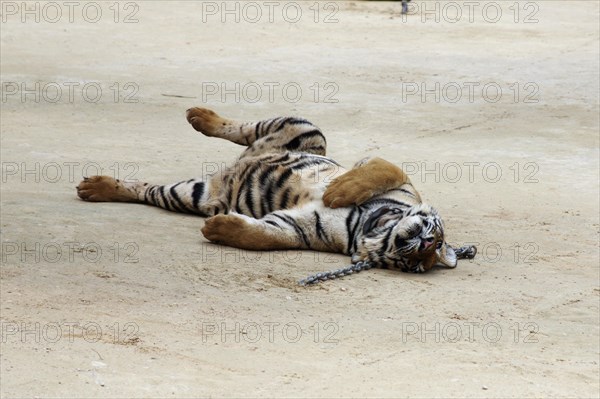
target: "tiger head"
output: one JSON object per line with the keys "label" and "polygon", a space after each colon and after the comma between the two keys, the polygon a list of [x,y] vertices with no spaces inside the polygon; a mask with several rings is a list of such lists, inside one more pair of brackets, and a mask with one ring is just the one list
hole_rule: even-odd
{"label": "tiger head", "polygon": [[378,266],[399,269],[406,272],[420,273],[428,271],[435,265],[452,268],[456,267],[457,257],[453,249],[445,242],[443,222],[435,209],[425,204],[419,204],[405,209],[389,207],[382,207],[374,211],[367,219],[363,225],[362,247],[359,251],[361,259],[367,259]]}

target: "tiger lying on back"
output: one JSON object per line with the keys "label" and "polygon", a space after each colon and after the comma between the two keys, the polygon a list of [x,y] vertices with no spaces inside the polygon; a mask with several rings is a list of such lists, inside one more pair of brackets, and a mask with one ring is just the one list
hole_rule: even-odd
{"label": "tiger lying on back", "polygon": [[353,263],[368,259],[374,266],[418,273],[430,270],[435,264],[453,268],[457,263],[456,253],[445,241],[443,223],[436,210],[423,203],[404,171],[379,158],[363,160],[348,171],[326,156],[326,138],[316,126],[304,119],[283,117],[251,123],[241,123],[220,117],[213,111],[202,108],[193,108],[187,111],[187,121],[198,131],[207,136],[223,138],[247,147],[232,167],[206,180],[192,179],[169,185],[155,185],[146,183],[120,181],[107,176],[86,177],[76,189],[79,197],[87,201],[109,201],[146,203],[172,211],[198,214],[209,218],[202,229],[204,236],[213,242],[239,248],[255,250],[302,249],[342,253],[352,256]]}

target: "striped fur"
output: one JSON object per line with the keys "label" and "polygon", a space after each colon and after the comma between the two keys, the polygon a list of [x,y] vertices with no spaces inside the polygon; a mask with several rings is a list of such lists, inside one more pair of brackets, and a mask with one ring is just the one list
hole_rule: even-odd
{"label": "striped fur", "polygon": [[[282,117],[251,123],[241,123],[221,117],[212,111],[204,108],[191,108],[186,117],[193,128],[208,136],[222,138],[247,147],[233,166],[204,180],[192,179],[169,185],[119,181],[106,176],[94,176],[83,180],[77,188],[79,197],[88,201],[113,201],[146,203],[172,211],[190,213],[208,217],[201,232],[211,241],[239,248],[261,250],[284,249],[307,249],[342,253],[352,256],[354,261],[369,260],[378,266],[410,272],[425,272],[437,263],[453,268],[457,261],[452,250],[445,242],[442,220],[434,209],[423,203],[407,176],[398,168],[380,159],[360,161],[352,170],[347,170],[326,155],[326,140],[320,129],[304,118]],[[335,207],[334,202],[345,205]]]}

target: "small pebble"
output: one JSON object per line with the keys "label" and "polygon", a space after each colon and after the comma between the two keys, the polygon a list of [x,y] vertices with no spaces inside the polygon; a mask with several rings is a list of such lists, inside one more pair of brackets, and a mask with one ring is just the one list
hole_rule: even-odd
{"label": "small pebble", "polygon": [[482,389],[484,390],[488,390],[488,387],[484,385],[483,387],[482,385]]}
{"label": "small pebble", "polygon": [[345,292],[346,291],[348,290],[344,287],[341,287],[340,290]]}

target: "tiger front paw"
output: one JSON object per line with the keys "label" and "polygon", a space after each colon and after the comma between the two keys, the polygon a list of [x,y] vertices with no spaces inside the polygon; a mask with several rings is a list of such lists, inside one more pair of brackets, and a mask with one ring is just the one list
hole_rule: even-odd
{"label": "tiger front paw", "polygon": [[77,194],[82,200],[94,202],[134,202],[139,201],[135,192],[127,188],[126,188],[122,181],[113,178],[109,176],[93,176],[89,177],[85,177],[76,188],[77,190]]}
{"label": "tiger front paw", "polygon": [[360,205],[375,196],[410,182],[407,175],[399,168],[391,163],[379,158],[373,158],[338,177],[329,185],[323,196],[323,201],[325,205],[331,208],[337,208],[355,205]]}
{"label": "tiger front paw", "polygon": [[370,187],[369,181],[365,182],[361,177],[350,175],[351,171],[333,180],[328,187],[323,196],[323,201],[326,206],[332,208],[340,208],[355,205],[359,205],[372,198],[374,194]]}
{"label": "tiger front paw", "polygon": [[204,226],[201,230],[204,236],[212,242],[233,246],[237,246],[243,238],[244,234],[247,234],[246,230],[249,224],[239,217],[231,215],[216,215],[207,219]]}
{"label": "tiger front paw", "polygon": [[265,225],[261,222],[242,215],[231,214],[225,215],[220,214],[207,219],[204,226],[201,230],[204,236],[212,242],[243,249],[252,250],[271,250],[296,248],[295,240],[283,236],[281,230],[274,234],[269,232]]}
{"label": "tiger front paw", "polygon": [[213,136],[218,134],[219,130],[228,125],[229,121],[221,117],[210,109],[198,107],[194,107],[187,110],[186,115],[186,119],[196,131],[208,136]]}

